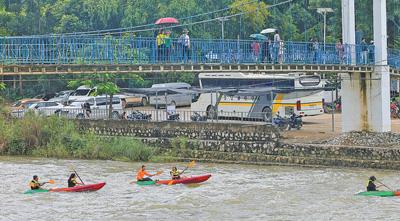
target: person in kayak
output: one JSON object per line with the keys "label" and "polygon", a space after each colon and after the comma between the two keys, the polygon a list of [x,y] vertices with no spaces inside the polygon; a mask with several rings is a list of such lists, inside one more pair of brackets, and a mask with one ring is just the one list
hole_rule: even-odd
{"label": "person in kayak", "polygon": [[32,180],[30,181],[29,185],[32,191],[33,190],[41,189],[41,185],[42,186],[46,183],[41,183],[40,184],[39,179],[37,175],[34,175]]}
{"label": "person in kayak", "polygon": [[[158,175],[159,173],[154,174],[150,174],[145,170],[146,166],[144,165],[142,165],[140,170],[138,172],[136,177],[137,179],[137,181],[153,181],[150,177]],[[148,177],[145,177],[146,176]]]}
{"label": "person in kayak", "polygon": [[76,178],[76,174],[74,173],[72,173],[69,178],[68,181],[68,187],[76,187],[74,186],[79,185],[81,184],[77,182]]}
{"label": "person in kayak", "polygon": [[371,176],[369,179],[367,187],[367,191],[377,191],[377,187],[375,183],[376,179],[375,176]]}
{"label": "person in kayak", "polygon": [[177,168],[178,167],[173,167],[171,171],[170,172],[171,177],[174,181],[175,180],[182,178],[179,176],[183,173],[181,172],[179,172]]}

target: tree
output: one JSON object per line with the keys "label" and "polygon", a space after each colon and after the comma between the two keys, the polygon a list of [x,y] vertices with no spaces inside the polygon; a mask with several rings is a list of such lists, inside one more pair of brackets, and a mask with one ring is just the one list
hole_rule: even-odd
{"label": "tree", "polygon": [[0,91],[7,89],[6,88],[6,84],[2,82],[0,82]]}
{"label": "tree", "polygon": [[118,93],[120,92],[120,90],[118,86],[114,83],[109,81],[107,82],[103,82],[98,84],[97,87],[97,94],[104,94],[109,95],[109,112],[108,114],[109,118],[112,118],[112,106],[113,96]]}

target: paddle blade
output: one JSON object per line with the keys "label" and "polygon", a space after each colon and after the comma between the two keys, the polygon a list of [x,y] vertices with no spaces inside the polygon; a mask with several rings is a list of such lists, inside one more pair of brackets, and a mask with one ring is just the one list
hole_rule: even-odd
{"label": "paddle blade", "polygon": [[195,166],[196,162],[194,160],[190,162],[187,166],[187,168],[193,168],[191,167]]}
{"label": "paddle blade", "polygon": [[55,181],[54,180],[50,180],[46,183],[53,184],[55,184]]}

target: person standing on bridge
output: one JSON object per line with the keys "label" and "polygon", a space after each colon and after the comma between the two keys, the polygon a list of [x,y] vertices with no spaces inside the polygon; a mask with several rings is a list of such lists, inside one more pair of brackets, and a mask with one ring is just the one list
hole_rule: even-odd
{"label": "person standing on bridge", "polygon": [[342,64],[343,64],[344,58],[344,51],[343,40],[341,39],[340,38],[336,44],[336,50],[338,55],[339,63]]}
{"label": "person standing on bridge", "polygon": [[273,49],[274,55],[273,60],[274,58],[274,63],[278,63],[281,59],[279,57],[281,46],[281,39],[279,33],[278,29],[277,31],[276,29],[274,37],[274,42]]}
{"label": "person standing on bridge", "polygon": [[362,38],[361,45],[361,60],[362,64],[367,64],[368,58],[368,46],[366,42],[366,39],[364,38]]}
{"label": "person standing on bridge", "polygon": [[189,33],[188,29],[184,29],[182,34],[179,39],[178,42],[182,48],[182,56],[181,61],[185,63],[189,61],[190,63],[191,58],[190,51],[191,45],[190,38],[188,34]]}
{"label": "person standing on bridge", "polygon": [[165,47],[165,35],[163,30],[161,29],[158,34],[156,38],[157,50],[158,62],[164,61],[163,60],[163,59],[165,52],[164,53]]}

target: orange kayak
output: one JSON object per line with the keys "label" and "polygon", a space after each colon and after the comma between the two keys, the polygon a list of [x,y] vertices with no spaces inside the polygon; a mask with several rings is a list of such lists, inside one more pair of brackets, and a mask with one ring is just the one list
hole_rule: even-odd
{"label": "orange kayak", "polygon": [[185,177],[180,179],[172,180],[161,180],[157,181],[157,184],[173,185],[178,184],[191,184],[204,182],[208,180],[211,176],[211,174],[207,174],[207,175],[194,176],[190,177]]}
{"label": "orange kayak", "polygon": [[50,189],[49,192],[83,192],[96,191],[104,187],[106,183],[102,182],[101,183],[93,184],[83,185],[79,185],[74,187],[60,188]]}

